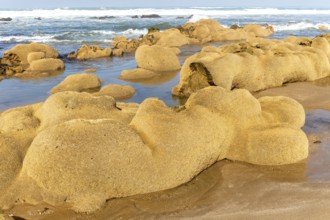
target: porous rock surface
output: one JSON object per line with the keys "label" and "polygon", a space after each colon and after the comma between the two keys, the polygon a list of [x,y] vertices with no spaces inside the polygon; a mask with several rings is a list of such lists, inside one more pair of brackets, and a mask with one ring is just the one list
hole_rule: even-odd
{"label": "porous rock surface", "polygon": [[181,51],[177,48],[164,47],[156,45],[151,46],[143,45],[136,50],[135,57],[138,68],[131,70],[126,70],[122,71],[120,78],[125,80],[144,79],[151,78],[156,76],[160,74],[166,74],[170,72],[179,70],[181,66],[177,55]]}
{"label": "porous rock surface", "polygon": [[295,163],[305,159],[308,154],[308,141],[301,128],[304,124],[305,115],[302,106],[294,100],[284,97],[265,97],[258,100],[245,90],[228,91],[220,87],[209,87],[199,91],[191,96],[183,107],[178,111],[168,107],[160,100],[153,98],[146,99],[141,105],[116,103],[112,97],[73,92],[60,92],[49,97],[44,103],[8,110],[0,114],[0,122],[4,121],[4,118],[15,117],[15,124],[0,123],[1,158],[0,170],[7,175],[0,175],[0,208],[8,208],[17,203],[25,202],[30,204],[47,203],[54,205],[69,204],[72,209],[81,212],[89,212],[101,208],[107,199],[122,197],[172,188],[183,184],[217,161],[225,158],[263,165],[278,165]]}
{"label": "porous rock surface", "polygon": [[0,75],[13,76],[13,75],[18,77],[24,74],[21,73],[32,74],[36,74],[46,72],[60,71],[64,69],[64,64],[62,60],[58,59],[58,53],[55,49],[48,45],[35,43],[29,44],[19,44],[4,53],[4,57],[0,59]]}
{"label": "porous rock surface", "polygon": [[82,45],[80,49],[79,49],[75,52],[68,55],[69,58],[75,58],[80,60],[93,59],[101,58],[106,57],[110,57],[112,52],[112,49],[110,48],[102,48],[99,46],[93,45],[87,46],[89,45]]}
{"label": "porous rock surface", "polygon": [[60,83],[56,86],[52,88],[51,93],[54,94],[59,92],[70,91],[83,92],[87,92],[91,93],[95,96],[110,96],[116,100],[125,100],[131,98],[135,93],[135,89],[131,86],[126,85],[126,86],[114,84],[111,84],[101,87],[101,81],[96,74],[84,73],[73,74],[68,76]]}
{"label": "porous rock surface", "polygon": [[274,29],[270,26],[266,26],[266,27],[254,24],[248,25],[234,29],[224,27],[217,21],[210,19],[202,19],[196,22],[189,22],[181,26],[174,28],[172,28],[162,31],[152,29],[144,36],[130,40],[124,37],[115,37],[110,45],[116,48],[121,49],[125,52],[134,52],[139,46],[146,45],[157,45],[165,47],[179,47],[192,44],[202,44],[217,41],[234,41],[260,37],[268,37],[274,33]]}
{"label": "porous rock surface", "polygon": [[109,84],[101,88],[99,92],[93,93],[93,95],[98,96],[100,96],[107,95],[112,97],[116,100],[125,100],[130,98],[135,95],[135,90],[132,86],[126,85]]}
{"label": "porous rock surface", "polygon": [[80,92],[88,90],[98,89],[101,85],[101,84],[100,80],[96,74],[84,73],[79,73],[77,74],[73,74],[66,77],[61,83],[56,86],[52,88],[51,93],[53,94],[58,92],[69,91],[75,91]]}
{"label": "porous rock surface", "polygon": [[278,87],[287,82],[306,81],[311,81],[325,77],[330,76],[330,46],[328,36],[321,36],[313,39],[305,38],[297,38],[293,37],[283,40],[253,39],[254,40],[215,47],[210,46],[202,48],[202,51],[188,58],[183,65],[180,74],[180,81],[178,85],[172,89],[172,94],[179,96],[188,96],[192,93],[202,88],[212,85],[217,85],[229,90],[235,88],[243,88],[252,91],[258,91],[273,87]]}

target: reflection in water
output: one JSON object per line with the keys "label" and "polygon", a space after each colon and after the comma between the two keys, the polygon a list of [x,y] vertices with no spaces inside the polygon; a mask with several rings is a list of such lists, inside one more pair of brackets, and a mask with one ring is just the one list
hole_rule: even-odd
{"label": "reflection in water", "polygon": [[327,77],[313,81],[312,83],[318,86],[323,86],[325,87],[330,86],[330,76],[328,77]]}
{"label": "reflection in water", "polygon": [[[145,79],[138,79],[124,80],[126,81],[138,83],[145,86],[155,85],[159,85],[167,82],[173,79],[177,76],[178,72],[179,71],[172,71],[168,72],[154,72],[157,73],[154,77],[149,78]],[[121,77],[117,77],[120,79],[121,79]]]}

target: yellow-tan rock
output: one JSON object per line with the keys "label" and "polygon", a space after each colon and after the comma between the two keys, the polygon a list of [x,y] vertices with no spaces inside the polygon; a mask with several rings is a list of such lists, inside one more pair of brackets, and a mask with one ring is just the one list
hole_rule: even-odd
{"label": "yellow-tan rock", "polygon": [[74,53],[68,55],[69,58],[74,58],[82,60],[89,59],[94,59],[106,57],[110,57],[111,55],[112,49],[110,48],[102,48],[99,46],[93,45],[87,46],[89,45],[81,45],[83,46]]}
{"label": "yellow-tan rock", "polygon": [[33,61],[39,60],[45,58],[45,53],[43,52],[30,52],[27,57],[27,60],[30,65]]}
{"label": "yellow-tan rock", "polygon": [[4,53],[4,56],[17,56],[19,61],[21,65],[25,65],[29,64],[28,59],[29,54],[32,53],[36,52],[40,52],[44,53],[44,58],[56,58],[58,57],[58,53],[55,48],[52,48],[51,46],[44,44],[32,43],[30,44],[19,44]]}
{"label": "yellow-tan rock", "polygon": [[47,58],[45,59],[41,59],[33,61],[30,64],[30,68],[29,66],[28,71],[40,71],[38,72],[47,71],[54,71],[63,70],[64,68],[64,63],[62,60],[58,59],[51,58]]}
{"label": "yellow-tan rock", "polygon": [[93,95],[98,96],[102,96],[107,95],[112,97],[116,100],[125,100],[130,98],[134,96],[135,92],[135,89],[131,86],[127,85],[123,85],[112,84],[108,85],[107,85],[101,88],[99,92],[95,93],[93,93]]}
{"label": "yellow-tan rock", "polygon": [[[0,65],[4,65],[6,66],[4,74],[8,76],[15,76],[19,77],[23,75],[22,73],[28,72],[24,76],[30,75],[33,76],[41,71],[45,71],[62,70],[64,69],[64,64],[61,60],[57,59],[58,53],[55,49],[50,46],[43,44],[32,43],[30,44],[19,44],[4,53],[4,57],[0,61]],[[33,67],[31,67],[31,63],[35,63]],[[39,69],[35,71],[31,69]]]}
{"label": "yellow-tan rock", "polygon": [[[27,153],[18,157],[13,149],[18,146],[11,140],[14,136],[9,130],[15,129],[15,125],[1,130],[0,151],[4,156],[0,165],[0,170],[10,176],[9,181],[5,178],[0,184],[0,208],[9,207],[17,201],[23,201],[27,203],[46,203],[54,205],[63,205],[67,203],[77,212],[90,212],[101,208],[108,199],[164,190],[178,186],[189,181],[212,164],[224,158],[262,165],[283,165],[303,161],[308,155],[308,139],[301,129],[304,123],[305,114],[301,105],[294,100],[284,97],[264,97],[258,100],[246,90],[240,89],[229,91],[219,87],[207,87],[191,95],[184,106],[177,110],[168,107],[160,100],[153,98],[146,99],[140,105],[117,103],[109,96],[96,96],[87,93],[63,92],[52,95],[43,103],[33,107],[30,117],[37,118],[40,123],[38,127],[32,126],[36,121],[26,119],[27,115],[18,120],[24,122],[24,127],[33,128],[36,132],[28,147]],[[10,111],[21,111],[19,108]],[[1,121],[4,113],[0,117]]]}
{"label": "yellow-tan rock", "polygon": [[181,96],[188,96],[199,89],[212,85],[217,85],[229,90],[236,88],[244,88],[250,91],[257,91],[273,87],[278,87],[285,83],[299,81],[311,81],[325,77],[330,76],[330,46],[328,40],[324,37],[319,37],[312,39],[300,39],[293,38],[282,40],[277,40],[255,39],[250,41],[226,45],[218,47],[204,47],[202,51],[186,59],[180,74],[180,82],[172,91],[174,95]]}
{"label": "yellow-tan rock", "polygon": [[80,74],[75,74],[67,76],[62,82],[53,88],[52,87],[51,93],[53,94],[58,92],[67,91],[75,91],[79,92],[97,89],[101,86],[100,79],[95,74],[83,73],[78,73]]}
{"label": "yellow-tan rock", "polygon": [[176,48],[172,48],[164,47],[156,45],[152,46],[143,45],[138,48],[135,54],[135,57],[138,67],[149,70],[161,72],[179,70],[180,68],[180,63],[178,58],[177,55],[180,51],[180,50]]}
{"label": "yellow-tan rock", "polygon": [[274,28],[272,26],[268,26],[264,27],[259,25],[253,24],[248,24],[243,27],[243,30],[247,32],[252,32],[254,33],[256,37],[267,37],[273,34],[274,34]]}

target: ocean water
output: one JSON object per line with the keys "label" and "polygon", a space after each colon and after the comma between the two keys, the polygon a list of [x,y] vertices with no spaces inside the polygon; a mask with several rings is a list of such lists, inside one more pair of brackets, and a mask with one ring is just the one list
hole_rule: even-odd
{"label": "ocean water", "polygon": [[[251,23],[260,24],[268,24],[274,26],[276,32],[271,38],[284,38],[290,35],[312,37],[328,32],[319,30],[319,26],[323,25],[330,28],[330,9],[308,9],[242,8],[202,7],[192,8],[136,8],[132,9],[126,8],[117,9],[107,8],[63,8],[47,10],[41,9],[9,10],[0,10],[0,18],[10,17],[13,21],[0,21],[0,57],[5,51],[18,44],[23,44],[32,42],[45,43],[55,47],[62,56],[78,49],[83,44],[92,44],[106,47],[114,36],[126,36],[131,38],[146,34],[149,27],[157,27],[162,30],[184,24],[189,21],[196,21],[203,18],[211,18],[217,20],[223,25],[228,27],[234,24],[242,25]],[[66,62],[66,69],[63,74],[43,79],[31,80],[8,79],[0,82],[0,111],[16,106],[42,101],[49,95],[49,90],[70,74],[81,72],[85,69],[93,67],[97,69],[97,74],[107,83],[129,84],[136,88],[137,94],[130,101],[139,102],[148,97],[155,96],[163,100],[169,105],[175,105],[180,102],[171,96],[171,89],[178,81],[178,74],[165,82],[155,82],[145,85],[121,81],[117,79],[122,70],[135,68],[134,54],[119,58],[111,58],[89,61]],[[180,59],[182,63],[186,57],[200,50],[201,46],[184,47]],[[131,18],[136,15],[140,15],[157,14],[162,18]],[[98,19],[93,17],[112,16],[112,18]]]}

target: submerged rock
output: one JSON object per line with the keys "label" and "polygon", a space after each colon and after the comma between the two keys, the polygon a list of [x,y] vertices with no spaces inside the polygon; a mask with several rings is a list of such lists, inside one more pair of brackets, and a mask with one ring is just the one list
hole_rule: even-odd
{"label": "submerged rock", "polygon": [[[5,182],[0,181],[0,208],[9,207],[17,201],[29,203],[48,203],[54,205],[62,205],[67,203],[77,212],[90,212],[101,208],[107,199],[158,191],[175,187],[187,182],[218,160],[228,159],[263,165],[281,165],[299,162],[308,156],[308,141],[301,129],[304,123],[305,115],[302,106],[292,99],[281,97],[265,97],[258,100],[245,90],[228,91],[220,87],[208,87],[193,94],[179,111],[169,108],[160,100],[153,98],[146,99],[140,106],[116,103],[111,96],[96,96],[87,93],[67,92],[55,93],[39,106],[11,109],[0,114],[0,122],[12,111],[19,113],[28,109],[30,113],[16,118],[14,126],[5,128],[0,124],[2,161],[0,170],[8,174]],[[20,139],[14,132],[19,123],[29,136],[30,141],[14,143],[12,139]],[[26,153],[15,155],[16,147],[28,149]]]}
{"label": "submerged rock", "polygon": [[84,71],[84,72],[89,73],[96,72],[96,69],[94,68],[90,68],[85,70]]}
{"label": "submerged rock", "polygon": [[132,86],[126,85],[125,86],[121,85],[113,84],[109,84],[111,85],[107,85],[101,88],[99,92],[93,93],[93,95],[97,96],[101,96],[105,95],[113,97],[116,100],[125,100],[130,98],[134,96],[135,92],[135,90]]}
{"label": "submerged rock", "polygon": [[161,18],[161,16],[157,14],[152,14],[148,15],[142,15],[141,18]]}
{"label": "submerged rock", "polygon": [[101,87],[100,79],[94,74],[82,73],[80,74],[75,74],[67,76],[62,82],[53,88],[52,88],[51,92],[52,94],[65,91],[75,91],[79,92],[97,89]]}
{"label": "submerged rock", "polygon": [[8,17],[6,18],[0,18],[0,21],[12,21],[12,18]]}
{"label": "submerged rock", "polygon": [[284,40],[277,40],[255,39],[250,41],[226,45],[218,47],[204,47],[202,51],[186,59],[181,71],[180,82],[171,92],[177,96],[188,96],[192,93],[200,89],[208,86],[217,85],[229,90],[236,88],[244,88],[250,91],[257,91],[273,87],[276,87],[288,82],[303,81],[311,81],[329,76],[330,72],[330,46],[326,37],[319,37],[312,39],[301,39],[292,37]]}
{"label": "submerged rock", "polygon": [[101,16],[99,17],[91,17],[91,19],[96,19],[103,20],[117,18],[114,16]]}

